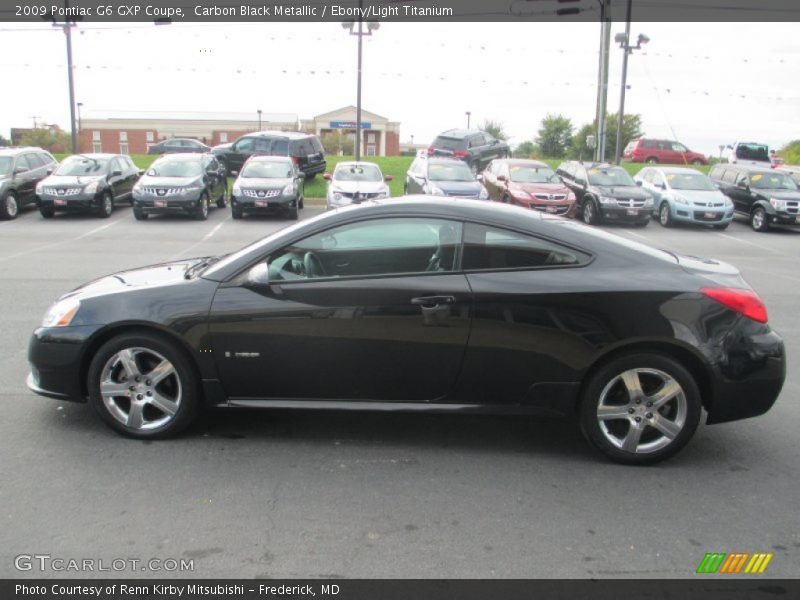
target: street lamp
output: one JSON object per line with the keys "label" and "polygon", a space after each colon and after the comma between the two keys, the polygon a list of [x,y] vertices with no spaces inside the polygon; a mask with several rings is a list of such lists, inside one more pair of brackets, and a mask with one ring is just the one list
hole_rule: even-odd
{"label": "street lamp", "polygon": [[471,115],[471,111],[466,111],[467,123],[467,129],[470,129]]}
{"label": "street lamp", "polygon": [[615,41],[624,52],[620,96],[620,104],[618,117],[615,160],[615,164],[620,164],[622,149],[622,138],[624,115],[627,81],[628,57],[636,50],[641,49],[643,45],[649,43],[650,38],[643,34],[639,34],[636,45],[632,46],[630,43],[630,30],[631,22],[632,0],[628,0],[627,10],[626,29],[625,33],[618,33],[615,37]]}
{"label": "street lamp", "polygon": [[379,23],[375,22],[367,22],[367,31],[363,31],[363,21],[361,17],[363,13],[363,0],[359,0],[359,16],[357,30],[354,26],[354,22],[350,21],[341,23],[344,29],[349,30],[350,35],[358,36],[357,78],[356,126],[355,155],[356,162],[361,160],[361,112],[362,78],[362,40],[364,36],[371,36],[373,32],[379,29]]}
{"label": "street lamp", "polygon": [[84,104],[81,102],[77,102],[77,124],[78,144],[78,148],[80,151],[81,142],[80,138],[81,138],[82,127],[81,120],[81,108]]}
{"label": "street lamp", "polygon": [[257,109],[258,117],[258,131],[261,131],[262,125],[262,109]]}

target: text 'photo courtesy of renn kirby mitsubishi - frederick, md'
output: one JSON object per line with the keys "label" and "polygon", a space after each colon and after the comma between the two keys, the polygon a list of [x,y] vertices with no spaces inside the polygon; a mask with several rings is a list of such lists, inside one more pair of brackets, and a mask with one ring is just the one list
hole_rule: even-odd
{"label": "text 'photo courtesy of renn kirby mitsubishi - frederick, md'", "polygon": [[646,0],[332,0],[108,2],[0,0],[0,64],[6,85],[0,115],[0,395],[0,495],[6,508],[0,550],[0,598],[211,598],[462,599],[653,598],[709,599],[800,597],[800,378],[800,6],[792,0],[699,0],[687,4]]}

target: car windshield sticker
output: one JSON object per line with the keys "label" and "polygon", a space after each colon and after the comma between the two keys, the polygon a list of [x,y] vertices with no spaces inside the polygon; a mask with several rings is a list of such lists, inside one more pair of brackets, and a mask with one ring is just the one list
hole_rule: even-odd
{"label": "car windshield sticker", "polygon": [[751,180],[755,182],[759,181],[762,179],[762,175],[758,174],[751,176]]}

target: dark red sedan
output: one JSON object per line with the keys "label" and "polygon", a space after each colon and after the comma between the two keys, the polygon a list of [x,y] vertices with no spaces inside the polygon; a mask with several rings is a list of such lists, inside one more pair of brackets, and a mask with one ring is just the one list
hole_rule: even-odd
{"label": "dark red sedan", "polygon": [[491,162],[482,175],[483,184],[492,200],[513,204],[555,215],[574,216],[576,197],[548,165],[540,161],[519,159],[499,159]]}

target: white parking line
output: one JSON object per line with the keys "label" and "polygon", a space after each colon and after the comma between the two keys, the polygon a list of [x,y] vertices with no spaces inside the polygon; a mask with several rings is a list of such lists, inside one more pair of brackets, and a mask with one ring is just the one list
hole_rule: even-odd
{"label": "white parking line", "polygon": [[6,256],[0,257],[0,262],[2,262],[16,258],[63,245],[72,242],[78,241],[99,232],[107,229],[119,223],[123,219],[121,218],[91,230],[75,237],[47,244],[34,248]]}
{"label": "white parking line", "polygon": [[626,234],[637,237],[638,238],[649,242],[651,240],[645,236],[638,234],[628,230],[624,230]]}
{"label": "white parking line", "polygon": [[753,242],[725,234],[721,233],[716,233],[716,235],[720,236],[733,241],[745,244],[773,253],[780,253],[773,249]]}
{"label": "white parking line", "polygon": [[208,233],[203,237],[203,241],[209,239],[215,235],[222,227],[226,222],[227,221],[224,221],[220,223],[215,227]]}
{"label": "white parking line", "polygon": [[229,219],[227,218],[213,228],[198,241],[185,248],[169,257],[168,261],[176,260],[183,257],[186,257],[187,253],[212,237],[218,232]]}

